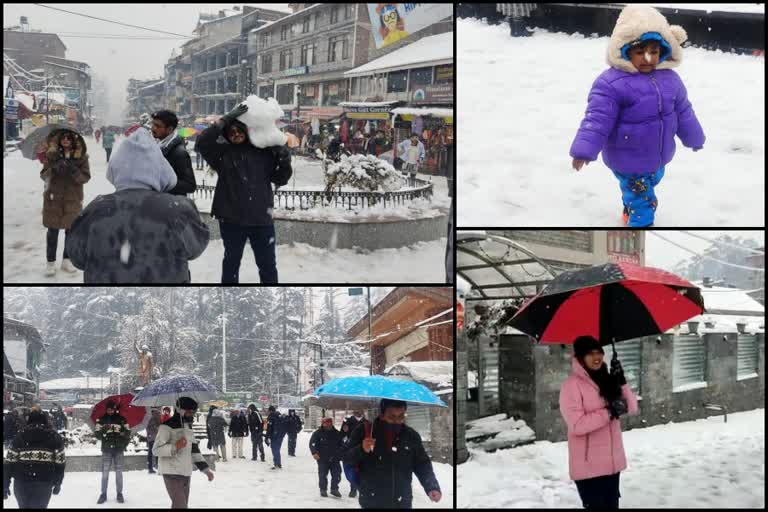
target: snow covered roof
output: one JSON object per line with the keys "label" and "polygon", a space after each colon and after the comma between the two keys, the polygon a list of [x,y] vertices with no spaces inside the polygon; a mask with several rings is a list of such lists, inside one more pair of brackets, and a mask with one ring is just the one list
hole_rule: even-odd
{"label": "snow covered roof", "polygon": [[370,372],[369,368],[361,367],[344,367],[340,368],[326,368],[324,371],[326,377],[326,381],[331,379],[347,377],[358,376],[368,376]]}
{"label": "snow covered roof", "polygon": [[137,90],[140,91],[141,91],[158,85],[165,82],[165,80],[163,79],[161,79],[150,84],[142,87]]}
{"label": "snow covered roof", "polygon": [[383,107],[395,104],[400,102],[398,101],[384,101],[382,102],[340,102],[338,106],[345,107]]}
{"label": "snow covered roof", "polygon": [[400,362],[385,370],[384,375],[406,375],[411,377],[414,381],[427,383],[435,387],[440,388],[452,387],[453,377],[453,361],[418,361],[416,362]]}
{"label": "snow covered roof", "polygon": [[107,387],[110,383],[109,377],[92,376],[88,378],[82,377],[62,378],[45,381],[40,383],[40,389],[45,390],[57,390],[80,389],[102,389],[102,387]]}
{"label": "snow covered roof", "polygon": [[[272,24],[286,20],[292,19],[320,6],[324,4],[317,3],[296,12],[288,15],[277,20],[270,24]],[[255,32],[267,28],[266,24],[265,26],[259,27],[250,32]]]}
{"label": "snow covered roof", "polygon": [[420,108],[400,107],[392,110],[391,113],[395,115],[411,115],[424,116],[447,117],[454,117],[454,110],[449,108],[442,108],[424,107]]}
{"label": "snow covered roof", "polygon": [[746,291],[733,288],[717,287],[703,287],[702,282],[693,282],[700,288],[706,310],[711,311],[715,310],[720,311],[737,311],[741,312],[745,311],[764,314],[764,306],[752,297],[746,293]]}
{"label": "snow covered roof", "polygon": [[453,31],[426,37],[344,73],[345,77],[363,76],[368,74],[412,68],[421,65],[431,65],[452,64],[454,59],[453,46]]}

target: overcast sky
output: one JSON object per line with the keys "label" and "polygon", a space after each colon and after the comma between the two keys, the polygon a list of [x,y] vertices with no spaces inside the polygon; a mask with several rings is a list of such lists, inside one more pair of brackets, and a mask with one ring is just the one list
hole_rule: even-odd
{"label": "overcast sky", "polygon": [[[66,58],[85,62],[91,66],[93,73],[106,79],[110,92],[111,102],[124,103],[128,78],[142,79],[162,76],[165,63],[170,56],[173,48],[177,48],[188,39],[140,40],[129,40],[78,38],[59,35],[67,48]],[[206,3],[196,4],[50,4],[54,7],[139,26],[192,36],[200,12],[215,13],[222,9],[230,9],[235,5],[249,5],[290,12],[287,4],[242,4],[230,3],[210,4]],[[3,3],[4,27],[19,25],[19,16],[26,16],[31,29],[39,29],[45,32],[60,33],[60,32],[138,36],[149,37],[174,37],[170,35],[127,27],[52,10],[32,4],[11,4]],[[120,104],[109,110],[117,116],[125,105]],[[113,119],[108,122],[116,122],[120,119]]]}
{"label": "overcast sky", "polygon": [[[693,255],[657,237],[650,233],[646,233],[646,265],[667,269],[671,269],[677,263]],[[709,242],[692,237],[678,231],[659,231],[660,235],[666,238],[697,252],[701,252],[711,245]],[[727,234],[732,237],[751,238],[764,245],[764,233],[760,231],[698,231],[690,230],[691,232],[710,239],[714,239],[721,235]],[[745,257],[751,253],[744,252]]]}

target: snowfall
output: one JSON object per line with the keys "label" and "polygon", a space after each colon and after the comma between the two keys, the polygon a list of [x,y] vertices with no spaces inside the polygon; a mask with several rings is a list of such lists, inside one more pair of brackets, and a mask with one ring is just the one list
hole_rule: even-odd
{"label": "snowfall", "polygon": [[[477,19],[458,19],[458,107],[460,145],[458,149],[458,226],[621,226],[621,198],[618,183],[600,156],[577,172],[572,167],[569,149],[586,110],[588,92],[596,77],[606,68],[605,54],[608,38],[550,32],[537,28],[531,38],[511,38],[507,24],[491,26]],[[707,138],[703,150],[695,153],[677,140],[676,156],[666,167],[666,174],[656,191],[659,201],[655,226],[762,226],[764,217],[765,158],[764,151],[765,92],[764,58],[691,48],[684,48],[684,62],[676,69],[685,83],[690,100]]]}
{"label": "snowfall", "polygon": [[[225,504],[233,504],[239,509],[300,508],[360,508],[357,498],[348,498],[349,485],[343,475],[340,487],[342,498],[320,498],[316,463],[310,454],[308,445],[311,432],[301,432],[297,440],[296,458],[287,456],[287,438],[283,443],[281,451],[283,470],[271,470],[271,451],[265,446],[266,462],[250,461],[251,445],[249,437],[243,440],[243,459],[231,459],[231,438],[227,438],[227,462],[217,461],[214,480],[210,483],[199,470],[192,473],[189,502],[191,508],[221,508]],[[161,476],[143,471],[124,471],[123,492],[126,504],[118,504],[115,499],[115,472],[110,474],[107,502],[100,506],[112,508],[169,508],[170,502]],[[66,472],[59,496],[52,496],[49,508],[96,508],[101,476],[100,472]],[[444,496],[438,504],[430,502],[414,475],[413,508],[451,508],[453,501],[453,468],[449,464],[433,463],[433,467]],[[19,508],[13,495],[4,504],[4,508]],[[99,455],[94,447],[87,454]],[[210,452],[203,446],[203,453]]]}
{"label": "snowfall", "polygon": [[[322,248],[301,243],[277,245],[277,265],[281,282],[445,282],[445,259],[446,237],[437,240],[417,243],[407,247],[375,250]],[[3,158],[3,234],[4,282],[83,283],[83,272],[69,274],[59,269],[54,277],[44,277],[46,229],[42,225],[42,182],[39,177],[41,163],[23,158],[18,150]],[[434,196],[432,201],[418,200],[411,206],[367,209],[351,220],[350,214],[339,208],[290,212],[278,209],[276,216],[343,222],[389,220],[432,217],[446,213],[450,205],[446,178],[419,174],[420,179],[434,182]],[[85,137],[90,159],[91,180],[84,186],[84,206],[98,195],[113,193],[115,188],[106,180],[106,158],[104,150],[90,137]],[[220,283],[224,248],[221,240],[211,240],[203,255],[190,262],[192,281],[198,283]],[[295,177],[286,188],[323,190],[322,172],[319,162],[296,157],[294,161]],[[258,271],[251,252],[246,250],[241,264],[240,279],[241,283],[259,283]],[[196,172],[197,184],[213,185],[217,180],[206,172]],[[56,265],[61,263],[64,239],[60,232]],[[196,199],[202,212],[210,208],[210,200]]]}
{"label": "snowfall", "polygon": [[[721,414],[694,421],[653,426],[624,432],[623,437],[628,466],[620,475],[621,508],[764,508],[765,464],[764,434],[765,414],[764,408],[751,411],[728,414],[727,424]],[[470,459],[457,467],[457,489],[458,507],[515,508],[581,508],[581,503],[575,484],[569,479],[567,443],[545,441],[491,453],[470,449]]]}

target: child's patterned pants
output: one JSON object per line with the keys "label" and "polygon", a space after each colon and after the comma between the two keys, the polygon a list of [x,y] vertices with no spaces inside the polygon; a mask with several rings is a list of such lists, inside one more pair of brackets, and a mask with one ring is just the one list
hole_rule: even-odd
{"label": "child's patterned pants", "polygon": [[623,203],[627,210],[629,218],[627,225],[630,227],[646,227],[653,224],[655,211],[658,203],[655,193],[654,188],[660,182],[664,175],[665,167],[663,166],[656,171],[645,175],[625,176],[613,171],[614,174],[619,181],[622,194]]}

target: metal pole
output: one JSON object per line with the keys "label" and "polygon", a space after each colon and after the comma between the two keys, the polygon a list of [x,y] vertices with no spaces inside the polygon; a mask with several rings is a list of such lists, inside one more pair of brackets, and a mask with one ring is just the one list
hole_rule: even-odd
{"label": "metal pole", "polygon": [[368,314],[369,324],[368,328],[369,340],[369,348],[370,362],[369,375],[373,375],[372,367],[373,365],[373,360],[372,345],[370,345],[372,337],[372,326],[371,309],[370,290],[370,286],[367,287],[368,310]]}
{"label": "metal pole", "polygon": [[226,383],[226,346],[225,342],[226,330],[226,319],[225,308],[224,299],[225,301],[224,292],[223,286],[221,290],[222,294],[222,307],[223,329],[222,339],[223,353],[223,392],[226,393],[227,392]]}
{"label": "metal pole", "polygon": [[324,365],[322,351],[322,345],[320,342],[319,345],[320,365],[320,369],[321,385],[324,384]]}
{"label": "metal pole", "polygon": [[121,393],[121,373],[119,373],[117,374],[118,380],[118,395],[122,394]]}
{"label": "metal pole", "polygon": [[49,76],[45,75],[45,79],[46,99],[46,124],[49,124],[49,105],[48,84],[48,77]]}
{"label": "metal pole", "polygon": [[300,357],[301,347],[303,343],[300,340],[297,352],[297,364],[296,369],[297,367],[296,380],[296,394],[298,395],[300,392],[299,382],[300,378]]}

